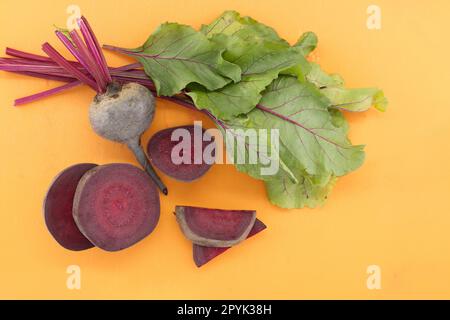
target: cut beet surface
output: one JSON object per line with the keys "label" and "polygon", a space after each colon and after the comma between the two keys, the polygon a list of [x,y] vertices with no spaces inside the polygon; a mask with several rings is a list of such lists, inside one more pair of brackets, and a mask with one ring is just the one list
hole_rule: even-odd
{"label": "cut beet surface", "polygon": [[55,177],[45,197],[43,207],[45,223],[50,233],[60,245],[67,249],[77,251],[88,249],[94,246],[80,231],[75,222],[72,215],[73,201],[77,186],[80,180],[85,173],[91,169],[97,166],[96,164],[85,163],[74,165],[64,170]]}
{"label": "cut beet surface", "polygon": [[84,175],[79,183],[75,194],[73,212],[75,221],[81,232],[96,246],[107,251],[117,251],[129,247],[149,235],[157,225],[160,214],[160,205],[159,194],[151,179],[144,171],[129,164],[109,164],[94,168]]}
{"label": "cut beet surface", "polygon": [[[194,261],[197,267],[201,267],[202,266],[214,258],[231,248],[231,247],[220,248],[218,247],[209,247],[193,244],[193,255]],[[258,233],[266,229],[266,225],[257,218],[252,229],[247,238],[249,238]]]}
{"label": "cut beet surface", "polygon": [[[195,180],[202,176],[210,169],[211,165],[205,162],[203,158],[203,152],[207,146],[214,143],[212,137],[208,136],[212,140],[206,141],[202,138],[205,133],[204,130],[195,130],[192,124],[187,126],[183,126],[165,129],[158,132],[152,136],[147,146],[147,152],[153,164],[165,174],[178,180],[187,182]],[[172,133],[178,129],[184,129],[189,133],[191,140],[185,145],[182,138],[178,141],[172,141]],[[173,161],[172,156],[173,149],[176,157],[184,161]],[[195,149],[195,139],[202,142]],[[188,148],[190,144],[190,156],[184,153]],[[212,154],[210,164],[214,160],[215,153],[213,150]],[[195,163],[195,156],[201,163]],[[194,132],[201,133],[196,138]],[[181,148],[181,142],[187,148]]]}
{"label": "cut beet surface", "polygon": [[252,228],[255,222],[256,216],[256,211],[240,210],[225,210],[201,208],[197,207],[177,206],[175,212],[178,223],[185,236],[195,244],[211,247],[230,247],[239,243],[246,239]]}

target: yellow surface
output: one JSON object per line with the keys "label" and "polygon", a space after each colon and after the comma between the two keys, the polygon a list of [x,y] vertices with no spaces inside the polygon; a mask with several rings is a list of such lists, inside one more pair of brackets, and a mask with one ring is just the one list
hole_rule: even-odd
{"label": "yellow surface", "polygon": [[[38,53],[44,40],[57,44],[52,25],[64,25],[67,17],[66,7],[73,3],[79,5],[92,24],[102,42],[127,47],[139,46],[157,25],[168,20],[198,26],[211,20],[226,9],[235,9],[272,26],[284,37],[293,43],[303,31],[312,30],[318,34],[320,62],[326,70],[341,73],[351,87],[379,85],[390,99],[389,111],[384,114],[372,110],[364,114],[348,115],[353,143],[366,143],[367,160],[360,170],[339,180],[326,205],[320,209],[282,210],[269,204],[262,183],[237,172],[232,166],[216,166],[202,179],[191,184],[183,184],[165,177],[171,195],[162,199],[162,218],[155,232],[136,246],[118,253],[107,253],[96,249],[75,253],[60,248],[48,233],[42,220],[41,203],[49,183],[61,169],[78,162],[135,162],[125,147],[101,139],[91,131],[87,118],[87,107],[94,94],[86,88],[78,88],[57,96],[20,108],[11,107],[15,98],[53,87],[57,83],[0,72],[0,247],[0,298],[288,298],[450,298],[450,106],[449,101],[450,67],[448,34],[450,2],[446,1],[376,0],[382,11],[382,30],[368,30],[366,9],[374,1],[354,0],[328,1],[285,0],[269,1],[222,0],[106,1],[31,1],[1,0],[0,5],[0,48],[7,46]],[[201,269],[194,267],[190,243],[182,237],[171,212],[176,204],[242,209],[256,209],[260,218],[269,226],[267,230],[216,259]],[[172,104],[159,101],[156,120],[144,136],[144,142],[157,130],[205,118]],[[368,290],[366,286],[366,270],[369,265],[379,265],[382,273],[382,290]],[[79,264],[82,274],[82,290],[67,290],[66,267]],[[128,60],[108,53],[110,64],[118,65]]]}

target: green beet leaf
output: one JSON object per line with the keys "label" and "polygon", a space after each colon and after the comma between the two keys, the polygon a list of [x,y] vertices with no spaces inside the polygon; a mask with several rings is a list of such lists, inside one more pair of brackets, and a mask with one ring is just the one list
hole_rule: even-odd
{"label": "green beet leaf", "polygon": [[242,74],[242,80],[237,83],[232,83],[216,91],[200,90],[189,92],[188,94],[193,100],[196,106],[200,109],[207,109],[217,117],[226,120],[238,115],[247,113],[253,109],[261,98],[261,93],[273,80],[277,78],[280,72],[293,66],[298,65],[299,61],[299,55],[295,52],[289,49],[271,49],[263,50],[261,48],[258,50],[249,50],[245,56],[239,61],[232,61],[245,70]]}
{"label": "green beet leaf", "polygon": [[337,179],[336,177],[331,175],[325,176],[312,176],[305,174],[300,177],[300,181],[298,183],[294,183],[289,177],[284,176],[269,181],[265,181],[266,190],[271,203],[279,207],[288,209],[308,207],[313,208],[324,204]]}
{"label": "green beet leaf", "polygon": [[[253,111],[247,115],[236,117],[231,120],[222,123],[218,127],[221,131],[226,143],[227,155],[233,162],[235,166],[238,170],[247,174],[256,179],[267,181],[277,179],[278,176],[282,175],[292,179],[293,182],[298,183],[297,178],[286,163],[290,159],[284,159],[278,148],[272,154],[271,133],[270,128],[259,127],[252,117],[256,115]],[[267,168],[271,158],[277,157],[279,164],[278,171],[273,174],[264,174],[264,168]],[[265,129],[265,131],[260,131],[260,129]],[[243,161],[238,160],[243,158]]]}
{"label": "green beet leaf", "polygon": [[294,45],[294,47],[298,49],[305,57],[311,53],[313,51],[314,51],[317,46],[318,40],[317,35],[313,32],[305,32]]}
{"label": "green beet leaf", "polygon": [[363,146],[353,146],[347,137],[346,129],[334,125],[332,117],[328,111],[328,101],[313,84],[299,82],[296,78],[285,76],[279,76],[266,90],[257,108],[251,111],[255,113],[252,117],[259,127],[268,128],[278,128],[280,132],[280,140],[305,169],[308,174],[315,175],[320,175],[326,172],[337,176],[341,176],[355,170],[363,163],[364,157]]}
{"label": "green beet leaf", "polygon": [[[366,111],[372,106],[380,111],[385,111],[388,103],[382,91],[376,88],[366,88],[348,89],[344,87],[344,81],[340,75],[336,74],[329,74],[323,71],[317,63],[310,62],[310,67],[306,76],[306,80],[316,85],[330,101],[330,107],[346,111],[357,112]],[[305,56],[311,53],[317,46],[318,40],[316,35],[312,32],[305,32],[293,46]]]}
{"label": "green beet leaf", "polygon": [[[247,161],[244,165],[236,162],[238,155],[246,160],[250,159],[250,153],[265,158],[266,154],[260,152],[261,145],[258,140],[251,141],[246,133],[246,129],[263,129],[280,128],[291,125],[288,121],[277,116],[277,127],[267,127],[267,122],[260,119],[273,116],[258,107],[245,116],[237,117],[223,124],[226,129],[243,129],[237,132],[235,130],[232,134],[236,139],[239,137],[245,141],[245,148],[235,149],[234,156],[235,165],[238,170],[248,174],[254,178],[264,180],[269,200],[275,205],[284,208],[302,208],[306,206],[313,208],[323,204],[335,183],[337,179],[336,175],[324,169],[313,175],[308,173],[300,160],[291,151],[301,148],[302,141],[294,135],[286,136],[286,131],[280,129],[280,144],[278,149],[279,159],[279,171],[274,175],[270,176],[261,174],[261,169],[266,166],[260,163],[251,164]],[[327,108],[325,102],[328,101],[324,98],[324,103],[320,112],[328,113],[329,129],[344,137],[348,134],[348,124],[341,111]],[[289,86],[302,86],[295,78],[286,77],[287,84],[278,84],[276,88],[269,87],[265,93],[284,95],[288,93]],[[284,142],[285,138],[293,141],[288,148]],[[304,110],[300,103],[294,113]],[[259,131],[255,131],[260,139]],[[270,136],[265,141],[270,142]],[[318,91],[312,87],[312,91]],[[261,101],[265,101],[266,96]],[[270,146],[266,149],[271,150]]]}
{"label": "green beet leaf", "polygon": [[[331,191],[337,178],[330,173],[325,172],[320,175],[309,175],[299,161],[292,154],[285,145],[281,143],[278,150],[279,160],[279,171],[274,175],[266,175],[262,174],[262,168],[267,167],[260,159],[257,163],[249,163],[251,152],[255,156],[263,159],[268,156],[265,152],[261,152],[261,144],[259,139],[263,134],[256,130],[265,128],[259,128],[252,117],[258,117],[258,112],[251,112],[248,116],[236,118],[232,121],[223,124],[222,132],[225,137],[225,132],[223,129],[233,129],[226,132],[233,137],[233,143],[234,153],[229,150],[231,146],[227,144],[227,156],[233,155],[233,159],[235,166],[238,170],[247,174],[256,179],[264,180],[269,200],[275,205],[284,208],[302,208],[306,206],[313,208],[323,204]],[[343,132],[347,132],[348,124],[339,110],[330,110],[332,121],[334,126],[343,128]],[[258,129],[251,132],[257,135],[251,140],[248,129]],[[245,163],[238,163],[238,157],[245,159]],[[269,130],[265,141],[270,142],[270,132]],[[241,147],[237,148],[239,138],[241,141]],[[267,150],[272,150],[269,143]]]}
{"label": "green beet leaf", "polygon": [[223,14],[210,24],[202,26],[201,31],[210,38],[216,35],[220,35],[220,34],[237,36],[242,39],[249,37],[249,41],[256,41],[265,42],[269,41],[281,44],[285,46],[289,46],[288,42],[281,38],[274,29],[259,22],[249,17],[241,17],[239,13],[235,11],[225,11]]}
{"label": "green beet leaf", "polygon": [[136,58],[143,66],[145,71],[154,82],[159,96],[171,96],[178,93],[191,83],[197,83],[210,90],[216,90],[223,87],[231,81],[238,82],[241,77],[241,70],[238,66],[227,61],[222,58],[222,53],[224,49],[208,39],[205,35],[189,26],[172,23],[165,23],[156,30],[141,47],[134,49],[124,49],[114,48],[118,51]]}
{"label": "green beet leaf", "polygon": [[242,71],[241,82],[229,84],[223,88],[213,91],[205,89],[192,90],[189,95],[199,109],[207,109],[217,117],[227,120],[237,115],[247,113],[254,108],[261,98],[261,92],[282,72],[288,70],[298,73],[302,73],[302,68],[297,66],[308,66],[303,56],[298,50],[291,48],[287,42],[279,37],[274,30],[248,17],[240,17],[238,13],[229,10],[208,26],[202,26],[202,32],[216,43],[225,48],[224,58],[228,61],[239,66]]}
{"label": "green beet leaf", "polygon": [[344,81],[340,75],[336,74],[329,74],[323,71],[318,64],[314,62],[310,62],[310,70],[306,76],[306,80],[314,84],[317,88],[321,89],[335,87],[341,87],[344,85]]}
{"label": "green beet leaf", "polygon": [[381,90],[376,88],[366,88],[348,89],[340,87],[328,87],[321,89],[321,92],[330,100],[332,108],[353,112],[359,112],[366,111],[372,106],[380,111],[385,111],[388,103],[386,98]]}
{"label": "green beet leaf", "polygon": [[[280,149],[280,155],[284,160],[286,165],[290,170],[289,174],[281,170],[274,179],[266,180],[265,184],[268,197],[271,203],[283,208],[299,208],[308,207],[313,208],[324,204],[329,194],[337,181],[337,177],[329,173],[325,172],[319,175],[309,175],[301,164],[282,143]],[[329,111],[334,126],[341,129],[346,133],[348,132],[348,123],[339,110],[331,109]],[[293,174],[296,179],[291,179]]]}
{"label": "green beet leaf", "polygon": [[388,103],[386,98],[382,90],[375,88],[361,88],[349,89],[345,88],[343,78],[336,74],[326,74],[317,63],[310,62],[311,68],[306,77],[306,79],[320,89],[321,93],[329,99],[331,108],[339,109],[344,111],[359,112],[366,111],[372,106],[380,111],[385,111]]}

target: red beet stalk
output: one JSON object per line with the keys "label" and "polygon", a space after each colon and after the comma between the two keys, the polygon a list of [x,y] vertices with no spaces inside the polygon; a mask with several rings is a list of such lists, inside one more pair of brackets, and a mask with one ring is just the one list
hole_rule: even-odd
{"label": "red beet stalk", "polygon": [[[135,63],[116,68],[108,67],[100,45],[86,18],[82,16],[77,22],[83,38],[74,30],[67,35],[59,31],[54,33],[77,61],[70,61],[65,58],[52,46],[48,43],[44,43],[42,47],[47,56],[38,55],[11,48],[6,48],[6,54],[13,58],[0,58],[0,70],[50,80],[60,81],[66,83],[57,87],[14,100],[14,105],[18,106],[33,102],[84,84],[89,86],[98,93],[103,93],[111,82],[117,82],[122,83],[135,82],[145,86],[156,95],[156,88],[151,80],[141,68],[140,63]],[[193,110],[204,113],[223,129],[227,126],[207,110],[198,110],[188,96],[182,94],[171,97],[160,97]]]}

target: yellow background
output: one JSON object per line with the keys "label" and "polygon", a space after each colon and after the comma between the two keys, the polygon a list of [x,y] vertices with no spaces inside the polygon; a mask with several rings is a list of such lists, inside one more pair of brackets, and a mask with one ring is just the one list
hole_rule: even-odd
{"label": "yellow background", "polygon": [[[1,0],[0,5],[0,45],[38,53],[43,42],[48,41],[61,47],[53,33],[53,24],[64,26],[67,18],[66,7],[73,3],[79,5],[92,24],[101,42],[136,48],[160,23],[170,20],[199,27],[201,23],[208,23],[226,9],[234,9],[272,26],[284,37],[293,43],[303,31],[312,30],[319,34],[319,61],[327,71],[341,73],[350,87],[378,86],[384,89],[390,101],[389,111],[383,114],[372,110],[366,113],[348,115],[353,143],[366,143],[367,160],[361,169],[339,180],[326,205],[319,209],[282,210],[268,203],[262,183],[237,172],[232,166],[216,166],[202,179],[191,184],[184,184],[165,177],[171,195],[162,199],[161,221],[155,232],[136,246],[118,253],[107,253],[96,249],[75,253],[60,248],[46,230],[41,214],[41,203],[49,183],[61,169],[78,162],[135,162],[125,147],[99,138],[89,127],[86,110],[94,94],[87,88],[77,88],[54,97],[19,108],[11,106],[15,98],[53,87],[57,83],[0,72],[0,298],[287,298],[450,298],[450,115],[449,94],[450,74],[448,1],[365,0],[317,1],[296,0],[254,1],[245,0],[83,1],[31,1]],[[197,270],[193,262],[191,245],[181,234],[172,213],[176,204],[256,210],[268,229]],[[169,103],[159,101],[156,119],[144,137],[144,143],[157,130],[206,118]],[[382,8],[382,29],[377,31],[366,29],[366,9],[373,2]],[[73,264],[80,265],[82,273],[82,290],[67,290],[66,285],[66,267]],[[367,266],[380,265],[382,273],[382,290],[371,290],[366,288]],[[116,55],[107,54],[111,65],[118,65],[129,61]]]}

